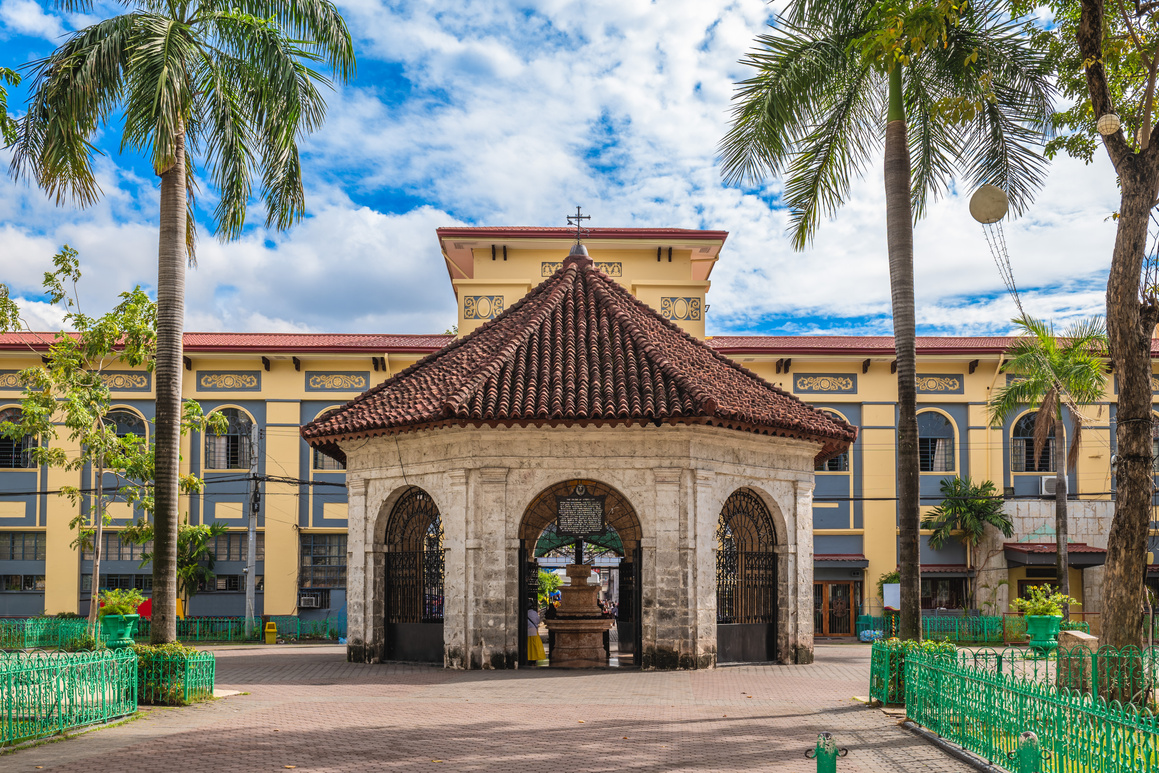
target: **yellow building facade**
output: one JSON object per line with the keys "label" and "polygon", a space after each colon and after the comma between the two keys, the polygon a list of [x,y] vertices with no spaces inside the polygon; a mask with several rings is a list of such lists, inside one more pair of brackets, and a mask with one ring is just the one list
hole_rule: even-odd
{"label": "yellow building facade", "polygon": [[[199,401],[205,411],[226,411],[232,426],[225,439],[190,435],[183,444],[183,467],[206,480],[205,491],[182,503],[190,523],[225,522],[231,531],[216,543],[218,580],[192,601],[191,615],[243,614],[245,540],[254,457],[260,482],[259,614],[342,615],[344,610],[346,503],[344,471],[300,440],[299,427],[451,342],[447,335],[188,334],[185,339],[185,397]],[[796,397],[839,416],[861,431],[850,453],[817,469],[813,503],[815,628],[818,635],[851,635],[856,613],[880,610],[876,580],[897,567],[896,466],[896,384],[892,338],[852,336],[718,336],[705,339],[720,353]],[[980,587],[973,605],[993,614],[1005,612],[1010,595],[1053,576],[1053,500],[1047,491],[1054,461],[1026,451],[1027,410],[991,428],[986,407],[990,396],[1008,378],[1000,370],[1011,339],[987,338],[920,338],[918,344],[918,404],[921,436],[923,512],[937,504],[940,482],[954,475],[992,481],[1004,493],[1017,530],[1013,538],[991,540],[972,553],[956,542],[935,551],[922,536],[923,602],[929,609],[967,605],[971,577]],[[0,617],[86,610],[93,583],[90,560],[72,545],[72,504],[54,491],[78,483],[77,474],[22,466],[22,449],[9,441],[0,450]],[[671,229],[590,229],[583,240],[598,267],[689,335],[704,339],[712,268],[725,258],[726,232]],[[443,228],[436,234],[457,304],[457,333],[465,336],[519,301],[527,291],[558,269],[574,239],[574,230],[557,228]],[[1104,403],[1090,408],[1078,470],[1070,474],[1073,594],[1082,598],[1086,612],[1097,612],[1102,558],[1112,508],[1115,398],[1112,378]],[[110,388],[128,431],[151,429],[153,387],[150,373],[127,369],[110,376]],[[149,587],[149,570],[115,535],[133,514],[118,512],[102,563],[100,587]],[[34,340],[0,336],[0,412],[18,409],[20,369],[39,365],[41,352]],[[251,425],[261,430],[256,449],[248,442]]]}

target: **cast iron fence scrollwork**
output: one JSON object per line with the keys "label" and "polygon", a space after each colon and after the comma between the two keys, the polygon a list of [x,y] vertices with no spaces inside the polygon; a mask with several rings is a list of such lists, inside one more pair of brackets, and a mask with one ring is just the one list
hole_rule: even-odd
{"label": "cast iron fence scrollwork", "polygon": [[412,488],[401,498],[392,511],[386,534],[386,542],[389,548],[386,555],[387,617],[389,623],[441,623],[443,619],[444,585],[444,570],[443,531],[439,511],[428,493],[419,488]]}
{"label": "cast iron fence scrollwork", "polygon": [[717,532],[717,624],[775,623],[777,603],[777,573],[775,547],[775,533],[770,513],[758,497],[749,491],[738,490],[729,497],[721,512]]}

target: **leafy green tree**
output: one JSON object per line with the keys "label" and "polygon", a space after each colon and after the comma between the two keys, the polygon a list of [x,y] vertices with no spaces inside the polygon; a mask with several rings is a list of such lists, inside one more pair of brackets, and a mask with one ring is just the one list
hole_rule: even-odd
{"label": "leafy green tree", "polygon": [[[77,285],[81,277],[77,252],[66,244],[53,259],[54,270],[45,274],[44,291],[50,302],[61,307],[65,327],[73,329],[42,340],[28,328],[6,286],[0,284],[0,332],[24,332],[31,338],[33,350],[47,349],[43,365],[22,370],[19,377],[23,386],[20,420],[0,422],[0,434],[17,441],[30,436],[40,441],[28,451],[33,463],[81,473],[82,485],[60,486],[78,510],[70,525],[78,534],[73,544],[93,551],[94,596],[99,585],[103,528],[111,521],[107,506],[114,501],[126,502],[148,513],[155,507],[152,483],[154,476],[154,449],[142,434],[118,433],[105,374],[112,367],[153,368],[157,307],[139,287],[120,295],[121,301],[112,311],[95,318],[82,312]],[[200,406],[190,400],[184,407],[182,427],[224,431],[224,419],[216,416],[211,419],[202,416]],[[178,482],[185,493],[201,490],[202,481],[187,474]],[[55,442],[63,431],[76,448],[75,452]],[[90,603],[89,626],[96,626],[97,603]],[[91,486],[83,484],[91,473]]]}
{"label": "leafy green tree", "polygon": [[1051,105],[1052,77],[1003,2],[945,0],[803,0],[793,3],[743,62],[757,72],[738,86],[732,126],[720,145],[724,176],[729,182],[756,181],[766,176],[785,175],[783,201],[789,210],[794,247],[802,250],[812,239],[822,216],[832,216],[848,195],[850,179],[861,174],[883,143],[887,236],[898,384],[898,493],[901,581],[901,637],[920,639],[919,482],[913,270],[913,221],[923,214],[928,200],[946,190],[955,175],[974,185],[988,182],[1005,190],[1016,213],[1022,210],[1044,178],[1044,161],[1036,152]]}
{"label": "leafy green tree", "polygon": [[[216,556],[212,548],[213,541],[219,535],[228,531],[228,525],[223,523],[191,525],[186,521],[181,524],[178,532],[177,569],[178,591],[187,615],[190,600],[197,594],[201,586],[215,579]],[[122,539],[128,542],[144,545],[152,543],[154,536],[153,524],[142,520],[123,531]],[[148,564],[153,560],[153,551],[145,551],[141,557],[141,566]]]}
{"label": "leafy green tree", "polygon": [[[1139,646],[1153,493],[1151,353],[1152,336],[1159,318],[1159,274],[1154,245],[1148,253],[1148,231],[1159,192],[1159,143],[1150,142],[1154,118],[1156,74],[1159,69],[1159,7],[1155,0],[1107,3],[1103,0],[1047,0],[1053,23],[1037,32],[1066,102],[1054,118],[1056,135],[1047,152],[1064,152],[1089,162],[1101,143],[1114,168],[1121,196],[1108,278],[1106,322],[1110,354],[1118,378],[1116,443],[1117,452],[1115,512],[1108,539],[1101,616],[1101,643],[1116,647]],[[1123,127],[1102,135],[1096,127],[1100,117],[1117,115]],[[1041,4],[1019,0],[1018,10]]]}
{"label": "leafy green tree", "polygon": [[16,122],[7,114],[7,91],[4,85],[15,86],[22,82],[19,74],[8,68],[0,67],[0,138],[5,146],[14,143],[16,139]]}
{"label": "leafy green tree", "polygon": [[[72,34],[53,54],[33,64],[28,113],[19,122],[13,162],[15,173],[32,179],[60,203],[71,196],[83,207],[96,201],[100,193],[92,165],[94,134],[108,124],[122,122],[121,146],[146,153],[160,181],[156,371],[156,559],[153,563],[154,612],[153,643],[176,640],[176,583],[185,265],[191,254],[196,224],[190,216],[197,158],[208,171],[217,201],[213,219],[222,240],[240,237],[257,176],[265,206],[267,227],[287,228],[303,216],[305,206],[297,140],[322,125],[326,106],[318,86],[329,82],[313,65],[323,65],[344,82],[352,76],[355,62],[350,34],[335,5],[328,0],[202,0],[171,4],[125,0],[126,13],[97,22]],[[72,13],[91,13],[93,0],[56,0],[57,7]]]}
{"label": "leafy green tree", "polygon": [[978,576],[977,546],[984,536],[987,527],[993,527],[1008,539],[1013,533],[1013,525],[1003,510],[1004,500],[992,481],[987,480],[975,485],[968,477],[955,477],[942,480],[940,486],[942,501],[923,519],[922,526],[932,532],[929,538],[930,546],[938,550],[951,539],[957,538],[968,549],[971,566],[975,568],[975,577],[971,580],[969,604],[971,608],[976,607]]}
{"label": "leafy green tree", "polygon": [[[1010,349],[1003,371],[1019,377],[992,393],[989,409],[992,426],[1000,426],[1012,415],[1027,406],[1036,408],[1033,459],[1040,460],[1049,437],[1054,437],[1054,465],[1056,476],[1055,504],[1058,587],[1062,594],[1069,595],[1068,524],[1066,471],[1075,469],[1082,442],[1083,415],[1077,407],[1093,404],[1104,398],[1107,378],[1102,359],[1106,353],[1106,334],[1101,319],[1093,318],[1073,323],[1058,337],[1050,324],[1027,316],[1012,320],[1023,335]],[[1065,437],[1065,420],[1068,415],[1074,428],[1071,444],[1064,461]]]}
{"label": "leafy green tree", "polygon": [[547,603],[551,594],[559,589],[563,585],[562,578],[557,574],[540,569],[538,573],[538,599],[541,606]]}

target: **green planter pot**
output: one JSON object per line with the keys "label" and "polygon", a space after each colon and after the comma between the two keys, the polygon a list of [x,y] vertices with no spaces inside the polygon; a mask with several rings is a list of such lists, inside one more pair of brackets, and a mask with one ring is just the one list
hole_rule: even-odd
{"label": "green planter pot", "polygon": [[134,635],[139,615],[133,615],[105,615],[100,618],[102,633],[106,646],[112,649],[118,649],[134,645]]}
{"label": "green planter pot", "polygon": [[1061,616],[1025,615],[1029,640],[1029,647],[1037,651],[1044,652],[1057,648],[1057,638],[1061,621]]}

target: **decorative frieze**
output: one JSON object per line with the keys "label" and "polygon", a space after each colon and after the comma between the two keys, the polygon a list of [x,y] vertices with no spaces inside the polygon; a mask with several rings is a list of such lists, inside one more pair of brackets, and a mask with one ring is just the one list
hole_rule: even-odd
{"label": "decorative frieze", "polygon": [[794,392],[809,394],[853,394],[857,392],[857,375],[852,373],[846,374],[819,374],[801,373],[794,376]]}
{"label": "decorative frieze", "polygon": [[[1152,374],[1150,379],[1151,383],[1151,388],[1152,394],[1159,394],[1159,375]],[[1113,381],[1114,394],[1119,394],[1119,383],[1117,374],[1115,375]],[[4,374],[0,371],[0,380],[1,382]]]}
{"label": "decorative frieze", "polygon": [[0,370],[0,390],[13,391],[18,391],[22,389],[22,385],[19,376],[20,371],[14,370]]}
{"label": "decorative frieze", "polygon": [[261,371],[200,371],[197,375],[197,392],[225,392],[251,391],[256,392],[261,390]]}
{"label": "decorative frieze", "polygon": [[661,298],[661,314],[664,319],[682,321],[697,321],[702,319],[702,303],[700,298],[694,297],[670,297],[666,296]]}
{"label": "decorative frieze", "polygon": [[[609,276],[619,278],[623,276],[622,269],[622,262],[596,262],[595,267]],[[562,261],[557,262],[541,262],[541,277],[550,277],[562,267]]]}
{"label": "decorative frieze", "polygon": [[368,388],[370,375],[368,371],[354,372],[315,372],[307,371],[305,375],[305,392],[337,392],[341,391],[350,392],[359,392],[364,391]]}
{"label": "decorative frieze", "polygon": [[960,394],[964,394],[964,380],[961,374],[917,374],[916,379],[917,393]]}
{"label": "decorative frieze", "polygon": [[107,371],[100,374],[101,380],[110,391],[139,392],[151,392],[151,373],[136,371]]}
{"label": "decorative frieze", "polygon": [[504,311],[504,296],[464,296],[464,319],[472,320],[477,319],[492,319]]}

